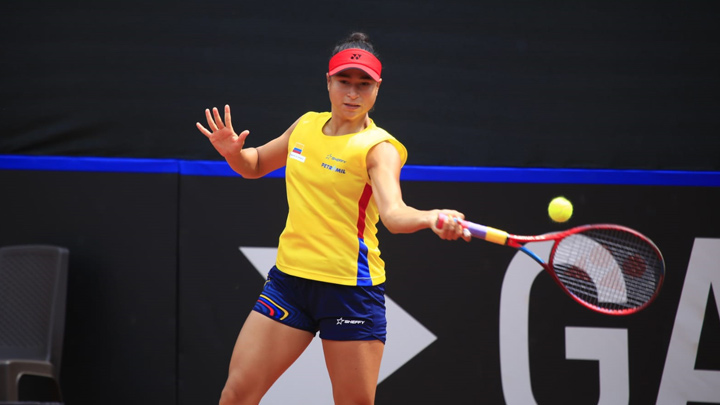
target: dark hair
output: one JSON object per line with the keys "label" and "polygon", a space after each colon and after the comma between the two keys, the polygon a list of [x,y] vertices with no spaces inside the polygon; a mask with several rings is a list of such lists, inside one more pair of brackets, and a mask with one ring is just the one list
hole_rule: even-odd
{"label": "dark hair", "polygon": [[333,56],[343,50],[353,48],[362,49],[371,53],[379,59],[378,55],[369,39],[368,35],[362,32],[354,32],[345,39],[339,42],[335,47],[332,53],[332,57]]}

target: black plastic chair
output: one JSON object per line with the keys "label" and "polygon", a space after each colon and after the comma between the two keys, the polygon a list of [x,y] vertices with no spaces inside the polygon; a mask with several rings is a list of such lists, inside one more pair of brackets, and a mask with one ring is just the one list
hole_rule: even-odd
{"label": "black plastic chair", "polygon": [[21,377],[26,374],[49,378],[53,380],[60,396],[59,378],[65,322],[65,312],[69,250],[63,247],[39,245],[20,245],[0,248],[0,401],[19,401],[18,385]]}

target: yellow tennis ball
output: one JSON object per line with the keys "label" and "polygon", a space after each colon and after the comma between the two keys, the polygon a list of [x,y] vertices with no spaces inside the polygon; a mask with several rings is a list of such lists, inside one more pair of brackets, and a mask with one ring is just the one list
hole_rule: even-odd
{"label": "yellow tennis ball", "polygon": [[560,196],[553,199],[550,203],[548,207],[548,213],[551,219],[555,222],[561,223],[569,220],[573,213],[573,207],[570,201],[564,197]]}

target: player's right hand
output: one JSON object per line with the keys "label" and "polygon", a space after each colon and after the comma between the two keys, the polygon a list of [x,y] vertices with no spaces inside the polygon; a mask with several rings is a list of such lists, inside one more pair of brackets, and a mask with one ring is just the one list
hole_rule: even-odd
{"label": "player's right hand", "polygon": [[243,148],[246,139],[249,134],[248,130],[244,131],[239,135],[234,132],[232,125],[230,108],[227,104],[224,111],[224,123],[217,108],[213,106],[212,115],[209,109],[205,109],[205,113],[209,130],[197,121],[196,125],[201,133],[207,137],[211,142],[220,155],[226,158],[230,156],[237,156]]}

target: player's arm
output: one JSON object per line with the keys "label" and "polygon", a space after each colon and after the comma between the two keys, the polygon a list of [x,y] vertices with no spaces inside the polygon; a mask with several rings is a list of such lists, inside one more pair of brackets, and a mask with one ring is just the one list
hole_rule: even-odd
{"label": "player's arm", "polygon": [[400,184],[400,172],[402,164],[399,153],[395,147],[388,142],[382,142],[371,149],[367,156],[367,165],[373,191],[373,197],[377,205],[381,219],[385,227],[392,233],[412,233],[423,229],[430,228],[443,239],[457,239],[461,237],[469,241],[470,235],[463,235],[462,227],[453,221],[446,222],[441,230],[436,227],[436,222],[440,211],[451,217],[465,218],[463,214],[453,210],[419,210],[404,204]]}
{"label": "player's arm", "polygon": [[231,168],[245,178],[258,178],[284,166],[286,162],[289,137],[297,124],[296,120],[283,134],[259,147],[244,148],[245,141],[249,133],[247,129],[238,135],[233,131],[230,107],[226,105],[224,113],[224,123],[216,107],[212,112],[206,110],[206,117],[209,129],[197,122],[197,127],[211,142],[220,155],[224,157]]}

